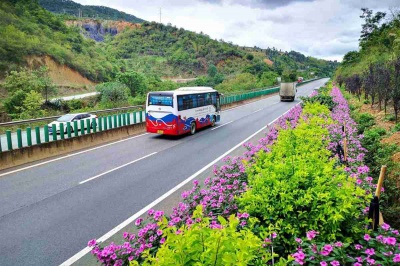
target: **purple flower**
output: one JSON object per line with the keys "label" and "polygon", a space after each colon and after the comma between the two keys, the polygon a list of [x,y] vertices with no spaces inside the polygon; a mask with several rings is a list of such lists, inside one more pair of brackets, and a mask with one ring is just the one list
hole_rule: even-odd
{"label": "purple flower", "polygon": [[89,241],[88,244],[89,247],[94,247],[95,246],[97,241],[95,240],[97,239],[93,239]]}
{"label": "purple flower", "polygon": [[160,242],[162,245],[165,241],[165,238],[161,238]]}
{"label": "purple flower", "polygon": [[274,240],[277,236],[277,235],[274,231],[274,233],[272,233],[272,237]]}
{"label": "purple flower", "polygon": [[397,263],[400,262],[400,254],[395,254],[394,259],[393,257],[393,262]]}
{"label": "purple flower", "polygon": [[300,244],[302,243],[302,239],[298,238],[294,238],[296,239],[294,240]]}
{"label": "purple flower", "polygon": [[327,266],[328,265],[327,262],[323,261],[319,263],[321,264],[319,265],[323,266]]}
{"label": "purple flower", "polygon": [[367,255],[371,256],[375,254],[375,250],[372,248],[368,249],[366,249],[365,252]]}
{"label": "purple flower", "polygon": [[386,231],[390,229],[390,226],[388,224],[384,223],[381,225],[382,229],[384,229]]}
{"label": "purple flower", "polygon": [[155,212],[153,209],[151,209],[148,211],[148,215],[152,216]]}
{"label": "purple flower", "polygon": [[335,246],[338,247],[342,247],[343,245],[343,243],[339,241],[335,243]]}
{"label": "purple flower", "polygon": [[364,240],[369,241],[371,238],[369,234],[365,234],[364,236]]}
{"label": "purple flower", "polygon": [[306,233],[308,239],[311,240],[315,238],[318,233],[319,232],[317,232],[313,230]]}
{"label": "purple flower", "polygon": [[397,245],[396,244],[396,238],[392,237],[386,237],[388,238],[384,238],[383,243],[393,246]]}
{"label": "purple flower", "polygon": [[363,246],[359,244],[356,244],[355,247],[356,250],[359,250],[363,248]]}
{"label": "purple flower", "polygon": [[335,260],[329,263],[333,266],[338,266],[341,264],[337,261]]}
{"label": "purple flower", "polygon": [[140,225],[143,220],[142,218],[139,218],[135,221],[135,225],[138,226]]}

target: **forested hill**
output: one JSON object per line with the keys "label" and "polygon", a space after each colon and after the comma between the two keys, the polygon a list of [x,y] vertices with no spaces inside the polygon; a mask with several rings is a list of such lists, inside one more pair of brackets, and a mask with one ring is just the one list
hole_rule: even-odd
{"label": "forested hill", "polygon": [[94,6],[82,5],[73,1],[69,0],[39,0],[39,4],[46,9],[54,13],[72,15],[70,16],[89,18],[93,18],[111,20],[121,20],[134,23],[140,23],[144,21],[144,20],[137,17],[108,7],[100,6]]}
{"label": "forested hill", "polygon": [[[60,64],[69,66],[91,80],[97,82],[111,81],[121,72],[134,71],[146,75],[161,77],[197,77],[207,75],[210,67],[216,68],[219,74],[215,80],[215,84],[233,78],[239,74],[248,74],[244,80],[253,80],[252,85],[265,86],[275,81],[277,76],[287,76],[291,72],[306,78],[316,75],[321,76],[328,76],[333,73],[337,63],[308,57],[296,52],[279,52],[273,49],[261,51],[254,49],[249,49],[221,40],[217,41],[202,33],[196,33],[172,26],[151,22],[144,22],[139,24],[122,21],[113,21],[97,19],[75,19],[71,21],[69,17],[54,14],[41,7],[37,0],[9,0],[0,2],[0,78],[8,71],[17,69],[24,64],[28,56],[49,56]],[[96,42],[82,34],[88,28],[95,29],[98,25],[98,29],[116,27],[108,31],[116,34],[105,35],[101,42]],[[92,23],[91,27],[84,27],[85,23]]]}

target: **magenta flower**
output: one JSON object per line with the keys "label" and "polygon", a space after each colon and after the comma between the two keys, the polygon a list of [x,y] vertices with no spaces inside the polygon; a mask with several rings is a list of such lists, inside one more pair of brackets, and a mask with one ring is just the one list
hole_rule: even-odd
{"label": "magenta flower", "polygon": [[274,233],[272,233],[272,237],[274,240],[277,236],[277,235],[274,231]]}
{"label": "magenta flower", "polygon": [[95,246],[97,241],[95,240],[97,239],[93,239],[89,241],[88,244],[89,247],[94,247]]}
{"label": "magenta flower", "polygon": [[138,226],[140,225],[143,220],[142,218],[139,218],[135,221],[135,225]]}
{"label": "magenta flower", "polygon": [[318,233],[319,232],[317,232],[313,230],[306,233],[308,239],[311,240],[315,238]]}
{"label": "magenta flower", "polygon": [[356,250],[359,250],[363,248],[363,246],[359,244],[356,244],[355,247]]}
{"label": "magenta flower", "polygon": [[343,243],[339,241],[335,243],[335,246],[338,247],[342,247],[343,245]]}
{"label": "magenta flower", "polygon": [[366,249],[365,252],[367,255],[371,256],[375,254],[375,250],[372,248],[368,249]]}
{"label": "magenta flower", "polygon": [[320,261],[320,266],[328,266],[327,262],[323,261],[321,263]]}
{"label": "magenta flower", "polygon": [[337,261],[335,260],[329,263],[333,266],[338,266],[341,264]]}
{"label": "magenta flower", "polygon": [[386,231],[390,229],[390,226],[388,224],[384,223],[381,225],[382,229],[384,229]]}
{"label": "magenta flower", "polygon": [[298,238],[294,238],[296,239],[294,240],[300,244],[302,243],[302,239]]}
{"label": "magenta flower", "polygon": [[369,241],[371,238],[369,234],[365,234],[364,236],[364,240]]}
{"label": "magenta flower", "polygon": [[398,263],[400,262],[400,254],[395,254],[394,259],[393,257],[393,262]]}
{"label": "magenta flower", "polygon": [[386,237],[388,238],[384,238],[383,242],[386,244],[393,246],[395,246],[397,241],[396,242],[396,238],[392,237]]}

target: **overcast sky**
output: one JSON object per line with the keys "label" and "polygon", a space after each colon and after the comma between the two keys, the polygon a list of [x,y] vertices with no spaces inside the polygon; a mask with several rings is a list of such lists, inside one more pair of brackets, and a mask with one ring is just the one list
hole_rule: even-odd
{"label": "overcast sky", "polygon": [[387,11],[391,8],[400,6],[399,0],[267,0],[174,0],[167,1],[156,0],[73,0],[84,5],[103,5],[123,11],[148,21],[159,21],[159,11],[162,10],[162,23],[167,23],[196,32],[204,32],[214,39],[221,39],[245,46],[257,46],[262,48],[273,47],[287,51],[293,50],[319,58],[341,61],[344,54],[349,51],[358,49],[358,39],[360,35],[362,21],[359,17],[363,6],[378,11]]}

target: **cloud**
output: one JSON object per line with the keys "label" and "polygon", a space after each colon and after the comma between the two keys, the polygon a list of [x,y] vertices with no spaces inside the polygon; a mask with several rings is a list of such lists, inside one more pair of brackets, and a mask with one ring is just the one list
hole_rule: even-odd
{"label": "cloud", "polygon": [[252,7],[264,9],[275,9],[279,7],[283,7],[293,3],[300,2],[311,2],[315,0],[232,0],[231,3],[236,4],[240,4],[240,5]]}

